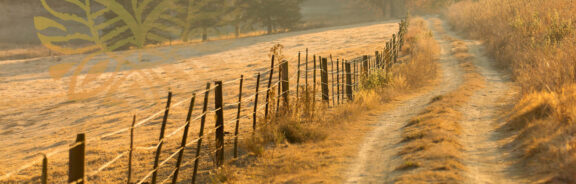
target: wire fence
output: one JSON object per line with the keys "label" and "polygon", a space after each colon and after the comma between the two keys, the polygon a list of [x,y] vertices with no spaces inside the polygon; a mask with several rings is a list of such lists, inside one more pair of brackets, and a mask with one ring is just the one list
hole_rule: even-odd
{"label": "wire fence", "polygon": [[[134,115],[131,126],[99,136],[87,138],[84,133],[77,134],[75,143],[66,148],[58,149],[45,154],[39,159],[23,165],[19,168],[0,177],[0,182],[8,180],[11,176],[40,163],[42,170],[40,178],[41,183],[49,183],[48,159],[59,153],[68,152],[68,183],[85,183],[105,171],[110,170],[112,165],[127,160],[126,183],[176,183],[180,181],[179,174],[183,167],[193,167],[191,183],[195,183],[198,179],[198,174],[207,170],[199,167],[200,162],[206,162],[213,161],[212,168],[218,168],[225,163],[225,149],[233,146],[232,161],[248,154],[240,155],[238,148],[238,140],[252,135],[259,129],[258,125],[272,123],[273,118],[269,118],[280,111],[300,107],[289,105],[305,99],[314,103],[319,102],[333,107],[352,101],[361,84],[361,78],[379,70],[389,72],[392,65],[398,62],[398,55],[404,43],[404,35],[407,30],[407,22],[403,19],[400,24],[398,33],[393,36],[382,51],[376,51],[373,57],[366,55],[349,60],[339,59],[334,60],[330,57],[324,57],[313,55],[310,61],[308,48],[303,61],[299,52],[296,68],[290,72],[289,61],[283,60],[275,64],[275,57],[272,56],[270,68],[249,77],[242,76],[232,80],[207,83],[205,88],[195,90],[191,97],[172,104],[172,92],[168,93],[166,100],[166,107],[140,120]],[[107,138],[129,133],[130,145],[127,150],[118,153],[91,171],[86,172],[86,147],[91,143],[104,140]],[[135,130],[162,116],[159,138],[148,145],[135,145]],[[144,176],[136,176],[134,167],[134,156],[137,151],[149,152],[154,151],[154,164],[150,171],[142,171]],[[170,132],[165,132],[171,110],[188,104],[185,122]],[[224,99],[224,86],[238,89],[236,98]],[[175,148],[169,148],[170,152],[166,154],[163,149],[171,138],[176,138],[175,142],[179,142]],[[189,134],[192,123],[200,121],[197,136]],[[252,121],[250,131],[240,132],[240,127]],[[224,129],[231,126],[234,131],[232,136],[226,136]],[[193,151],[192,157],[184,157],[186,151]],[[202,96],[203,100],[197,104],[196,96]],[[210,115],[214,115],[215,119],[210,121],[206,118]],[[212,137],[214,142],[202,143]],[[255,83],[251,88],[247,87],[246,83]],[[206,123],[214,123],[213,127],[208,128]],[[233,141],[226,141],[224,137],[231,137]],[[158,173],[162,169],[168,169],[168,172]],[[187,138],[195,136],[191,141]],[[230,113],[225,117],[225,111]]]}

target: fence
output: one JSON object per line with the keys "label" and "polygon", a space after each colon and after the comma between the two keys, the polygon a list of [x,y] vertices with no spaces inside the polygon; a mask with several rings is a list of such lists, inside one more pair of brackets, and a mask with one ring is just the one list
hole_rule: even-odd
{"label": "fence", "polygon": [[[247,78],[243,75],[236,79],[228,81],[217,81],[213,83],[207,83],[204,89],[195,93],[188,99],[173,103],[172,92],[167,95],[165,109],[137,122],[137,117],[133,116],[131,126],[98,137],[88,138],[82,133],[77,135],[75,142],[66,149],[57,150],[43,155],[42,159],[37,162],[29,163],[12,172],[0,177],[0,181],[7,179],[12,175],[41,162],[41,174],[40,179],[42,183],[49,183],[48,158],[55,154],[68,151],[68,183],[87,183],[87,178],[97,175],[125,157],[127,161],[126,183],[178,183],[182,167],[192,167],[192,183],[198,182],[198,174],[201,170],[200,163],[213,160],[213,168],[222,166],[225,162],[226,156],[225,148],[232,146],[232,157],[237,160],[240,156],[238,146],[241,135],[252,136],[261,124],[271,123],[271,117],[281,111],[288,111],[298,110],[299,106],[289,106],[290,102],[297,103],[303,99],[315,103],[320,103],[333,107],[352,101],[363,77],[369,75],[376,70],[384,70],[389,73],[393,64],[397,63],[397,59],[404,42],[404,35],[407,30],[407,22],[403,19],[400,24],[398,33],[393,36],[382,51],[376,51],[373,57],[367,55],[349,60],[339,59],[333,60],[332,56],[324,57],[313,55],[310,62],[308,49],[306,49],[304,62],[301,58],[301,52],[298,53],[297,69],[291,74],[289,70],[289,61],[283,60],[277,63],[274,55],[271,59],[270,68]],[[120,153],[91,172],[86,172],[86,148],[91,141],[100,140],[124,133],[129,133],[130,143],[127,150]],[[163,114],[158,139],[152,146],[144,147],[135,146],[134,138],[135,134],[134,130],[156,118]],[[153,167],[145,173],[143,177],[135,178],[133,165],[134,159],[134,153],[139,150],[150,150],[154,151]],[[166,129],[171,109],[182,105],[189,101],[185,123],[167,134]],[[163,150],[167,139],[181,134],[180,143],[175,149],[170,151],[168,157],[161,159]],[[224,99],[223,87],[237,82],[238,92],[236,98]],[[188,140],[192,122],[200,121],[196,139]],[[251,118],[251,133],[241,132],[239,127],[243,121],[249,122]],[[207,115],[214,115],[214,127],[206,129]],[[214,136],[214,147],[202,143],[210,137]],[[193,148],[193,157],[185,157],[185,150]],[[251,81],[255,83],[254,89],[247,89],[246,83]],[[233,133],[226,133],[224,128],[233,125]],[[225,110],[234,111],[233,116],[224,116]],[[203,100],[197,105],[197,96],[203,94]],[[232,134],[231,140],[226,141],[227,134]],[[168,169],[169,172],[159,173],[160,169]],[[292,82],[296,82],[295,88],[289,88]],[[245,93],[252,94],[245,98]],[[318,85],[321,89],[317,95]],[[261,89],[264,82],[266,87]],[[258,101],[263,97],[263,102]],[[248,107],[242,105],[247,103]],[[213,108],[208,107],[213,104]]]}

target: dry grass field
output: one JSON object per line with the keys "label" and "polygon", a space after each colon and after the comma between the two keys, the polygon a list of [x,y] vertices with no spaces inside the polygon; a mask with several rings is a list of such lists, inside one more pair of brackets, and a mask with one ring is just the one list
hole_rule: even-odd
{"label": "dry grass field", "polygon": [[[200,157],[196,157],[196,147],[189,145],[183,149],[184,162],[178,182],[191,183],[195,158],[200,161],[197,183],[544,183],[576,183],[576,3],[572,0],[441,0],[393,1],[407,3],[414,14],[436,13],[441,15],[408,16],[408,28],[396,63],[364,72],[358,62],[352,64],[361,74],[355,82],[354,100],[330,99],[328,103],[321,101],[322,80],[312,82],[312,75],[323,75],[322,68],[313,67],[319,57],[328,58],[328,71],[336,60],[344,67],[343,61],[368,56],[374,57],[375,51],[382,51],[400,27],[397,20],[375,21],[383,18],[374,7],[361,6],[380,1],[315,0],[303,1],[301,12],[303,21],[289,33],[280,28],[276,33],[267,35],[257,27],[244,30],[238,39],[231,25],[221,27],[221,31],[209,31],[209,41],[198,40],[159,42],[121,51],[68,55],[55,54],[39,45],[32,17],[48,15],[38,2],[15,3],[8,0],[0,0],[0,13],[12,14],[16,17],[0,16],[0,25],[13,25],[14,29],[0,29],[0,162],[0,183],[41,183],[41,158],[48,157],[48,180],[52,183],[65,183],[68,178],[68,151],[78,133],[86,133],[86,179],[91,183],[125,183],[127,179],[130,126],[135,116],[133,175],[127,180],[136,181],[152,173],[168,93],[173,94],[160,159],[172,158],[180,148],[190,100],[195,97],[188,139],[196,145],[200,131],[201,103],[208,98],[206,123]],[[224,154],[227,161],[217,168],[216,152],[217,104],[214,84],[223,81]],[[270,58],[287,61],[291,103],[281,103],[279,62],[272,66],[276,71],[270,76]],[[158,171],[160,181],[170,177],[177,159],[168,159]],[[234,126],[239,112],[239,157],[233,159]],[[59,9],[73,11],[67,1],[53,4]],[[329,76],[325,83],[334,82],[334,73],[325,73]],[[209,96],[203,95],[207,84],[212,84]],[[241,84],[242,105],[236,105]],[[294,74],[301,68],[297,86]],[[259,89],[256,84],[257,75],[261,73]],[[335,86],[328,87],[333,99]],[[264,106],[270,114],[264,119]]]}
{"label": "dry grass field", "polygon": [[516,165],[527,168],[527,176],[538,183],[576,183],[576,141],[574,137],[576,130],[574,120],[576,116],[574,96],[574,88],[576,75],[576,28],[576,2],[569,0],[554,0],[550,1],[538,0],[533,1],[513,0],[484,0],[479,2],[466,1],[455,4],[448,10],[447,17],[454,28],[474,38],[483,40],[488,52],[493,55],[502,66],[507,66],[512,74],[514,79],[521,87],[521,96],[505,125],[500,129],[515,141],[507,145],[519,150],[522,160]]}
{"label": "dry grass field", "polygon": [[[270,47],[277,43],[283,44],[285,58],[290,61],[291,71],[295,71],[298,51],[303,52],[308,48],[311,54],[318,54],[326,57],[331,54],[339,59],[356,57],[360,55],[372,53],[374,48],[383,48],[383,43],[399,28],[395,22],[386,22],[317,29],[313,30],[231,40],[223,40],[187,46],[149,48],[145,50],[148,55],[139,56],[132,51],[118,52],[132,62],[142,56],[146,62],[130,65],[126,68],[100,67],[105,73],[95,74],[82,69],[78,75],[64,70],[86,56],[79,55],[4,61],[0,62],[0,68],[1,121],[10,123],[2,124],[1,138],[6,144],[0,150],[3,159],[0,174],[4,174],[17,168],[28,162],[42,158],[39,154],[67,148],[77,133],[86,132],[89,140],[87,153],[89,173],[127,149],[129,138],[127,132],[104,139],[93,139],[115,131],[128,128],[133,114],[137,115],[138,120],[142,120],[163,108],[168,89],[174,93],[173,102],[184,102],[194,93],[203,88],[205,83],[215,80],[229,81],[238,78],[241,74],[245,74],[247,91],[252,91],[255,82],[253,74],[259,71],[265,71],[269,64],[268,52]],[[152,146],[157,136],[161,115],[135,130],[137,147]],[[60,166],[66,163],[66,152],[62,152],[50,158],[51,181],[64,181],[66,174],[65,168]],[[106,170],[100,175],[89,177],[89,181],[108,182],[124,181],[124,176],[116,173],[126,166],[121,164]],[[153,157],[153,149],[136,152],[137,161],[134,167],[147,169],[136,171],[134,178],[142,177],[149,168]],[[171,110],[167,132],[173,132],[184,123],[187,106],[181,105]],[[26,180],[33,182],[38,180],[38,165],[11,177],[19,181]],[[224,85],[226,103],[232,103],[237,90],[238,81],[233,81]],[[169,140],[165,154],[170,153],[179,145],[175,136]],[[246,134],[251,128],[251,124],[244,122],[240,125],[242,134]],[[226,119],[232,119],[234,111],[226,111]],[[95,62],[89,62],[87,68],[99,68]],[[197,135],[197,126],[193,126],[190,135]],[[74,93],[70,91],[71,85],[78,90]],[[106,56],[96,56],[95,60]],[[79,95],[75,93],[89,92]],[[190,178],[183,178],[184,182]],[[127,163],[123,160],[118,163]]]}

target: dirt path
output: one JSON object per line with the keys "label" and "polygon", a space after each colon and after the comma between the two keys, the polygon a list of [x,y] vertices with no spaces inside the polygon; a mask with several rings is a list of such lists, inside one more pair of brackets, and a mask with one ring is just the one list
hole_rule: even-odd
{"label": "dirt path", "polygon": [[[461,140],[464,147],[464,157],[463,161],[467,169],[465,183],[492,183],[496,184],[505,183],[530,183],[518,177],[522,169],[514,167],[513,162],[514,160],[510,150],[503,149],[501,145],[511,140],[503,138],[506,137],[496,130],[503,122],[502,118],[504,110],[512,104],[512,101],[517,92],[510,78],[494,65],[495,62],[485,56],[481,43],[477,41],[467,40],[461,40],[454,32],[446,31],[450,36],[464,42],[469,47],[469,52],[474,58],[473,63],[478,68],[478,72],[485,78],[485,87],[477,91],[470,99],[467,105],[460,110],[464,116],[461,123],[463,131],[463,135]],[[449,30],[446,25],[444,30]]]}
{"label": "dirt path", "polygon": [[373,132],[369,133],[361,148],[357,158],[349,173],[347,183],[392,183],[394,178],[393,174],[393,170],[399,160],[396,154],[401,146],[401,135],[402,129],[410,119],[420,113],[434,97],[447,93],[456,89],[462,82],[462,77],[463,73],[457,62],[452,56],[450,52],[450,42],[441,38],[437,37],[436,38],[441,46],[440,70],[441,78],[438,86],[434,90],[398,104],[396,109],[374,117],[378,119],[374,124],[374,128]]}
{"label": "dirt path", "polygon": [[[447,31],[446,34],[465,43],[469,49],[469,53],[475,58],[473,63],[478,68],[478,72],[485,78],[486,86],[475,92],[468,103],[460,109],[463,115],[461,123],[463,131],[461,142],[464,148],[463,162],[466,168],[464,172],[465,183],[530,183],[521,179],[521,168],[513,167],[514,157],[511,150],[507,150],[501,147],[509,140],[495,130],[502,122],[502,110],[510,106],[516,91],[510,79],[494,66],[493,62],[485,55],[480,42],[460,39],[455,33]],[[378,120],[374,125],[374,130],[368,135],[361,148],[358,156],[349,172],[347,183],[394,183],[396,173],[394,169],[401,161],[397,154],[402,146],[400,142],[402,129],[411,118],[417,115],[425,108],[433,97],[447,93],[457,88],[462,82],[462,72],[451,52],[452,43],[434,29],[434,36],[441,46],[442,50],[442,56],[440,60],[442,77],[440,84],[435,90],[406,101],[399,103],[396,109],[377,116]],[[430,25],[434,24],[429,20]],[[443,27],[448,30],[447,26]]]}

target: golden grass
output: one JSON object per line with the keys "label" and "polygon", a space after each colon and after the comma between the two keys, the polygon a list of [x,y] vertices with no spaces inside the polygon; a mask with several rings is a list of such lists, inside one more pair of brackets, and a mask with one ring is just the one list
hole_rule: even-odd
{"label": "golden grass", "polygon": [[[280,183],[284,182],[301,183],[338,183],[346,179],[341,173],[345,171],[348,159],[356,154],[358,145],[363,141],[364,134],[372,128],[364,125],[358,125],[358,119],[378,109],[388,108],[392,101],[408,94],[416,92],[424,86],[432,84],[436,75],[437,66],[435,62],[438,57],[438,50],[428,48],[438,48],[438,46],[428,44],[429,38],[422,42],[420,31],[425,35],[423,19],[416,19],[408,30],[414,30],[405,36],[408,40],[402,53],[410,54],[402,58],[404,62],[393,67],[390,74],[384,77],[385,72],[381,71],[372,73],[380,76],[370,76],[363,79],[363,84],[369,83],[380,85],[379,87],[365,88],[357,92],[354,101],[334,108],[329,108],[321,104],[311,109],[315,109],[314,113],[306,112],[296,112],[286,117],[279,118],[275,125],[268,126],[265,131],[259,133],[252,139],[243,145],[252,149],[254,155],[259,155],[254,163],[237,165],[232,163],[226,167],[231,167],[239,172],[233,172],[226,182],[233,183]],[[305,101],[295,105],[307,107],[313,103]],[[293,133],[294,129],[301,133]]]}
{"label": "golden grass", "polygon": [[575,92],[574,88],[576,75],[576,38],[575,24],[576,6],[572,0],[554,0],[550,1],[538,0],[533,1],[515,0],[482,0],[480,1],[463,1],[452,6],[447,13],[447,17],[453,26],[458,30],[469,33],[474,38],[484,40],[488,50],[502,65],[509,68],[518,84],[522,87],[522,97],[511,114],[504,130],[512,134],[517,133],[513,145],[519,148],[523,158],[519,165],[528,169],[528,175],[537,176],[534,180],[553,183],[576,183],[576,139],[572,138],[576,131],[576,126],[574,122],[576,115]]}
{"label": "golden grass", "polygon": [[[462,117],[462,113],[457,110],[467,103],[469,99],[478,88],[482,87],[485,81],[483,77],[477,72],[476,68],[471,62],[472,57],[468,52],[468,48],[463,42],[454,40],[452,43],[452,54],[459,62],[464,71],[464,82],[455,90],[447,94],[433,98],[429,105],[422,113],[412,119],[403,129],[402,138],[403,145],[401,150],[398,154],[402,159],[402,164],[396,167],[396,171],[401,172],[397,178],[397,183],[459,183],[463,181],[463,174],[462,172],[465,168],[462,162],[462,146],[459,140],[462,132],[459,122]],[[441,28],[440,24],[435,24],[436,29]],[[433,38],[428,42],[434,42]]]}

